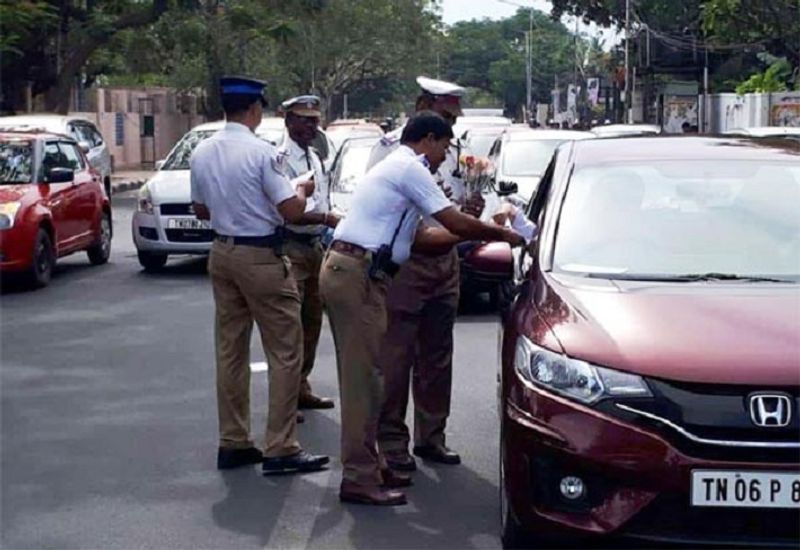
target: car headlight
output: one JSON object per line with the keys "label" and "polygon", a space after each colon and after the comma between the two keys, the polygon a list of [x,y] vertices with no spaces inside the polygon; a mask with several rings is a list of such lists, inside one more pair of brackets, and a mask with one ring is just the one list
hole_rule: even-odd
{"label": "car headlight", "polygon": [[0,230],[13,227],[16,215],[21,206],[21,202],[9,202],[0,204]]}
{"label": "car headlight", "polygon": [[590,405],[606,397],[647,397],[652,395],[644,379],[640,376],[598,366],[541,348],[524,336],[520,336],[517,341],[514,364],[516,371],[525,379],[533,384]]}
{"label": "car headlight", "polygon": [[154,212],[153,204],[151,195],[150,190],[148,185],[145,185],[140,188],[138,195],[137,208],[137,212],[142,212],[148,214],[153,214]]}

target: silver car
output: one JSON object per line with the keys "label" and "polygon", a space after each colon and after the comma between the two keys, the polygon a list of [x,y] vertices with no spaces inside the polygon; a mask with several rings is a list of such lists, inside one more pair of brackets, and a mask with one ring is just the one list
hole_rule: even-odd
{"label": "silver car", "polygon": [[17,129],[22,130],[39,129],[72,137],[87,156],[90,165],[100,173],[107,196],[111,197],[111,183],[112,165],[110,151],[103,137],[94,123],[85,118],[77,116],[50,114],[28,114],[15,116],[0,117],[0,129]]}

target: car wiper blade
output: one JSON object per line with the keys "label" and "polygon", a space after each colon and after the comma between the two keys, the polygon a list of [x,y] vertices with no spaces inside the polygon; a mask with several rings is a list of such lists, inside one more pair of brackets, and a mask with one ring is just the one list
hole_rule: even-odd
{"label": "car wiper blade", "polygon": [[648,274],[626,273],[587,273],[586,277],[615,280],[624,280],[650,282],[691,282],[714,281],[729,281],[762,282],[791,283],[796,282],[790,279],[784,279],[762,276],[739,275],[731,273],[718,273],[711,272],[699,274]]}
{"label": "car wiper blade", "polygon": [[741,275],[733,273],[724,273],[708,272],[710,273],[696,274],[689,274],[676,276],[689,281],[735,281],[758,282],[779,282],[777,283],[794,282],[787,279],[781,279],[763,276]]}

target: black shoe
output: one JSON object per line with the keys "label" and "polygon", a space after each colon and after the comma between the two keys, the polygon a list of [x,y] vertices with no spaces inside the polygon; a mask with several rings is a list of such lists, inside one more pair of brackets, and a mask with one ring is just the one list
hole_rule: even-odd
{"label": "black shoe", "polygon": [[416,463],[413,457],[409,455],[407,451],[391,451],[384,454],[384,456],[387,464],[392,470],[410,472],[416,470]]}
{"label": "black shoe", "polygon": [[294,454],[280,457],[264,457],[262,463],[262,471],[263,475],[267,475],[309,472],[322,470],[329,461],[328,455],[313,455],[303,450]]}
{"label": "black shoe", "polygon": [[310,393],[308,394],[300,395],[298,399],[298,409],[330,409],[335,407],[333,399],[316,396]]}
{"label": "black shoe", "polygon": [[460,455],[443,445],[432,445],[430,446],[415,446],[413,450],[414,455],[418,456],[426,460],[451,465],[456,465],[461,463]]}
{"label": "black shoe", "polygon": [[296,423],[299,424],[304,423],[305,421],[305,415],[300,411],[298,411],[296,417]]}
{"label": "black shoe", "polygon": [[221,447],[218,449],[217,468],[221,470],[231,469],[247,465],[257,464],[263,462],[263,456],[261,451],[253,447],[245,448],[227,448]]}

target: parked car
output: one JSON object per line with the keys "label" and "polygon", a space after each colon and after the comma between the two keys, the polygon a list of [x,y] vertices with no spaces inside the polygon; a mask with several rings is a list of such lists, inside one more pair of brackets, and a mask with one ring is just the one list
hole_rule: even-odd
{"label": "parked car", "polygon": [[740,128],[733,129],[724,133],[727,135],[733,135],[759,137],[770,138],[779,138],[800,139],[800,127],[776,126],[768,126],[764,127]]}
{"label": "parked car", "polygon": [[610,124],[612,125],[596,126],[590,130],[598,137],[612,137],[635,136],[652,136],[661,134],[662,130],[660,126],[647,124]]}
{"label": "parked car", "polygon": [[335,121],[325,130],[333,145],[334,157],[338,152],[345,141],[353,138],[372,137],[377,139],[381,138],[384,134],[383,130],[377,125],[368,123],[347,125],[337,125]]}
{"label": "parked car", "polygon": [[366,173],[370,156],[372,149],[379,140],[379,136],[372,135],[363,137],[354,137],[344,141],[334,162],[330,176],[331,180],[329,184],[331,209],[346,215],[349,208],[349,202],[357,185]]}
{"label": "parked car", "polygon": [[96,265],[106,263],[110,255],[112,232],[111,209],[108,197],[104,191],[100,174],[92,167],[76,141],[64,135],[38,131],[16,132],[0,131],[0,274],[22,274],[32,285],[39,287],[47,285],[50,281],[57,258],[85,250],[91,263]]}
{"label": "parked car", "polygon": [[490,149],[496,140],[508,126],[478,126],[464,132],[461,140],[462,148],[461,155],[471,155],[477,157],[488,157]]}
{"label": "parked car", "polygon": [[565,545],[588,539],[633,539],[639,547],[672,543],[795,547],[800,539],[800,290],[800,144],[692,136],[577,141],[561,145],[546,172],[527,213],[540,226],[540,234],[521,259],[515,300],[503,321],[499,376],[501,514],[504,546],[514,546],[531,536],[542,546],[555,539]]}
{"label": "parked car", "polygon": [[[133,216],[132,225],[133,238],[139,262],[146,271],[156,271],[164,267],[170,255],[208,254],[213,240],[213,232],[207,220],[198,220],[192,210],[189,165],[191,155],[198,144],[224,127],[226,121],[215,121],[197,126],[184,135],[170,152],[166,159],[158,163],[158,171],[139,191],[137,209]],[[283,118],[265,117],[255,133],[264,140],[279,145],[283,139]],[[321,139],[327,144],[327,137],[322,134]],[[279,131],[278,120],[281,125]]]}
{"label": "parked car", "polygon": [[33,130],[38,130],[70,136],[79,144],[90,164],[100,174],[105,192],[110,198],[111,192],[112,161],[108,145],[94,123],[82,117],[70,115],[44,114],[29,114],[16,116],[0,117],[0,129]]}
{"label": "parked car", "polygon": [[503,126],[507,127],[512,125],[513,121],[505,117],[491,115],[493,116],[464,116],[458,117],[453,127],[454,136],[459,139],[463,137],[465,132],[471,129],[479,127],[492,127]]}
{"label": "parked car", "polygon": [[555,150],[562,142],[595,138],[594,134],[588,132],[565,130],[515,128],[502,134],[495,142],[489,152],[489,157],[495,168],[495,182],[508,182],[515,183],[518,190],[516,194],[523,205],[527,203],[534,193],[542,176],[552,157]]}

